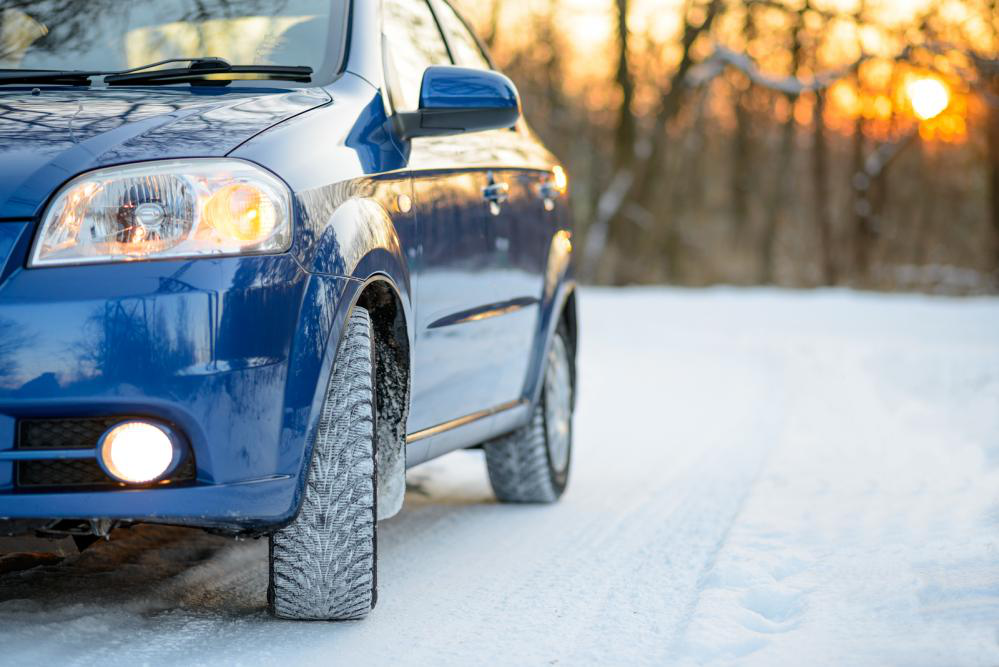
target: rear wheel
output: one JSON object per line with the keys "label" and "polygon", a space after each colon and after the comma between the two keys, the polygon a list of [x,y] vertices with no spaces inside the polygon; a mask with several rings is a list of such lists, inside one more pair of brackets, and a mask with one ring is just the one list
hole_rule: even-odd
{"label": "rear wheel", "polygon": [[374,360],[372,327],[367,310],[356,306],[349,320],[334,366],[315,440],[302,507],[296,520],[270,537],[270,582],[268,599],[271,612],[279,618],[306,620],[353,620],[365,617],[376,603],[376,510]]}
{"label": "rear wheel", "polygon": [[574,393],[573,364],[567,337],[561,327],[555,335],[547,360],[542,395],[528,425],[509,435],[484,444],[491,486],[500,502],[517,503],[554,503],[563,493],[567,485],[572,452]]}

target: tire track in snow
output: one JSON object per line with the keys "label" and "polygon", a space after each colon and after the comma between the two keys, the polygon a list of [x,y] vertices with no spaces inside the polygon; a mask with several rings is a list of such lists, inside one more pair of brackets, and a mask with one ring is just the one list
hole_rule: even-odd
{"label": "tire track in snow", "polygon": [[[427,600],[431,607],[424,611],[433,619],[448,617],[448,631],[461,638],[481,634],[483,618],[504,618],[504,631],[491,639],[490,652],[497,664],[538,663],[540,656],[575,656],[592,660],[619,658],[622,647],[629,647],[628,660],[661,661],[682,631],[699,595],[701,581],[772,446],[779,438],[779,424],[750,399],[755,382],[734,382],[735,373],[727,369],[728,388],[713,383],[713,393],[728,393],[745,407],[733,410],[723,427],[700,429],[711,434],[707,447],[690,443],[694,455],[681,466],[668,468],[669,448],[649,448],[640,429],[635,434],[635,447],[664,453],[629,466],[627,487],[615,481],[602,485],[600,478],[609,461],[591,441],[578,460],[589,479],[573,481],[587,494],[568,493],[561,506],[549,508],[481,507],[472,513],[447,511],[444,521],[432,505],[419,509],[431,515],[421,534],[447,537],[437,543],[411,545],[438,569],[447,586],[474,603],[439,595],[441,582],[418,572],[392,573],[387,580],[402,583],[391,597]],[[422,658],[445,662],[436,647],[425,653],[416,647],[406,651],[417,663]],[[395,527],[408,532],[425,519],[411,515]],[[477,473],[482,461],[466,454]],[[639,618],[627,614],[637,606],[643,610]],[[495,537],[481,546],[483,532]],[[433,633],[435,621],[424,629]],[[406,618],[392,621],[407,626]],[[613,645],[603,638],[614,635]]]}

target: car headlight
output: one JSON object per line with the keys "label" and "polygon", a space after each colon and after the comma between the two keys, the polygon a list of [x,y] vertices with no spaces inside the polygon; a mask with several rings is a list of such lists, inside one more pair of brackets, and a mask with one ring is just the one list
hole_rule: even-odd
{"label": "car headlight", "polygon": [[291,248],[291,195],[287,186],[272,174],[248,162],[226,159],[192,159],[149,162],[99,170],[79,176],[60,190],[47,209],[28,264],[33,267],[243,254],[280,253]]}

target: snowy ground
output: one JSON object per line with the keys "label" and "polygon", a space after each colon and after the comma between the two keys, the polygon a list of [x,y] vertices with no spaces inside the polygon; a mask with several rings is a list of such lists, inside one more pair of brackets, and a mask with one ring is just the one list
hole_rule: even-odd
{"label": "snowy ground", "polygon": [[538,665],[620,664],[999,665],[999,301],[757,291],[587,290],[582,301],[583,340],[576,459],[570,491],[556,507],[500,507],[491,498],[479,452],[462,452],[413,471],[405,512],[380,527],[380,604],[369,621],[349,624],[297,624],[270,620],[264,610],[266,544],[231,542],[179,529],[134,528],[72,560],[0,577],[0,664],[87,664],[198,663]]}

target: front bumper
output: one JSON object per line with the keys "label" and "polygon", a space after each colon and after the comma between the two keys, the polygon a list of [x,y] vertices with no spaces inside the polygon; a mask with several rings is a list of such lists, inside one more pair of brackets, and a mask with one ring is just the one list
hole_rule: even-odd
{"label": "front bumper", "polygon": [[253,530],[286,522],[296,509],[310,420],[332,318],[328,314],[347,282],[305,274],[291,255],[282,255],[10,271],[0,272],[0,458],[15,449],[16,420],[140,415],[172,423],[187,437],[197,465],[196,481],[181,487],[92,491],[18,489],[12,461],[0,460],[0,519],[42,518],[143,520],[236,530]]}
{"label": "front bumper", "polygon": [[298,494],[298,479],[290,476],[277,476],[228,484],[200,483],[189,487],[140,490],[35,493],[25,494],[8,493],[0,494],[0,519],[106,519],[193,526],[231,532],[265,532],[271,527],[281,525],[291,518]]}

